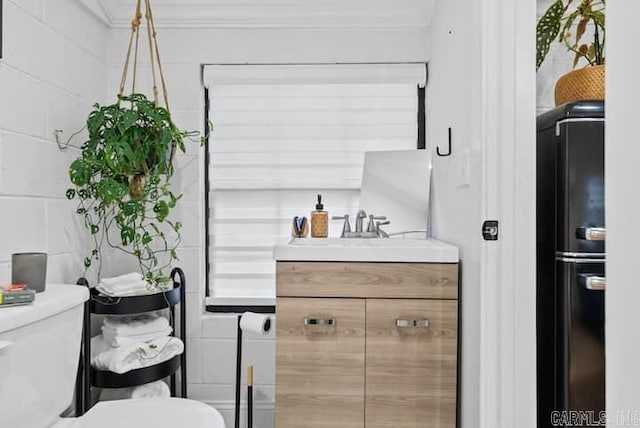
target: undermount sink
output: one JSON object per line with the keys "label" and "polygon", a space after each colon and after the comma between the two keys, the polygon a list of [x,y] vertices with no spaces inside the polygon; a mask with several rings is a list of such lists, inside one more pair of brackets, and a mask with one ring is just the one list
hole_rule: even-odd
{"label": "undermount sink", "polygon": [[458,248],[449,244],[433,239],[389,238],[372,239],[366,238],[344,238],[330,237],[328,238],[293,238],[287,245],[279,245],[274,248],[274,258],[279,261],[349,261],[404,262],[458,263]]}

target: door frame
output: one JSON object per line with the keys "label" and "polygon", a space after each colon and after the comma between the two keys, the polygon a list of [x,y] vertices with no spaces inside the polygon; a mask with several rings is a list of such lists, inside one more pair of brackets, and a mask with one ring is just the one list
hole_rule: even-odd
{"label": "door frame", "polygon": [[535,302],[535,126],[536,106],[535,61],[535,30],[536,0],[481,0],[478,7],[479,24],[481,28],[480,121],[474,125],[482,139],[482,218],[500,221],[499,241],[487,241],[482,244],[481,264],[480,389],[479,393],[480,405],[479,426],[483,428],[509,427],[536,428],[536,325]]}

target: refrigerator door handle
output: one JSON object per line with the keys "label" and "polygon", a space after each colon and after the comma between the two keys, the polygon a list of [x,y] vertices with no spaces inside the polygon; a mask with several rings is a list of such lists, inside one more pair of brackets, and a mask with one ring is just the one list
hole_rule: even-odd
{"label": "refrigerator door handle", "polygon": [[588,290],[595,291],[605,291],[607,287],[606,277],[582,274],[583,275],[578,275],[579,284]]}
{"label": "refrigerator door handle", "polygon": [[581,227],[576,229],[576,237],[579,239],[593,241],[604,241],[606,238],[606,228],[596,227]]}

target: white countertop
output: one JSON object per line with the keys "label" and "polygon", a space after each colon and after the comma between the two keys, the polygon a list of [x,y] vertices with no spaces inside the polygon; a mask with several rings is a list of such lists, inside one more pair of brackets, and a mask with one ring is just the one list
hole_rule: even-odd
{"label": "white countertop", "polygon": [[458,247],[434,239],[384,238],[378,239],[367,239],[357,238],[353,239],[337,238],[293,238],[290,243],[274,246],[274,260],[279,261],[338,261],[361,262],[416,262],[439,263],[457,263],[459,259]]}

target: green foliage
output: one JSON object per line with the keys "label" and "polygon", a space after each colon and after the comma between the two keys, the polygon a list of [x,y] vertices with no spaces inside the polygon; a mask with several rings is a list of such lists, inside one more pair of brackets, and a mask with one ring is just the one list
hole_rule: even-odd
{"label": "green foliage", "polygon": [[[585,60],[588,65],[600,65],[605,63],[605,0],[575,0],[557,0],[547,10],[537,23],[537,47],[536,68],[540,67],[548,52],[552,41],[558,36],[558,42],[564,44],[568,51],[573,52],[573,66],[576,67],[581,59]],[[583,43],[582,39],[591,25],[593,32],[593,37],[590,43]]]}
{"label": "green foliage", "polygon": [[[184,152],[184,140],[193,134],[178,129],[172,121],[169,112],[140,94],[119,97],[117,104],[105,106],[95,105],[87,120],[89,138],[81,147],[81,155],[71,163],[69,171],[70,182],[76,187],[66,190],[67,199],[78,201],[77,213],[83,217],[85,226],[94,240],[95,247],[83,262],[88,269],[95,260],[100,264],[103,244],[107,244],[137,258],[142,272],[150,282],[161,285],[169,281],[164,272],[177,257],[176,249],[180,242],[180,223],[168,220],[181,195],[176,195],[170,190],[169,181],[173,173],[172,154],[176,147]],[[160,253],[165,253],[167,260],[161,260]]]}

